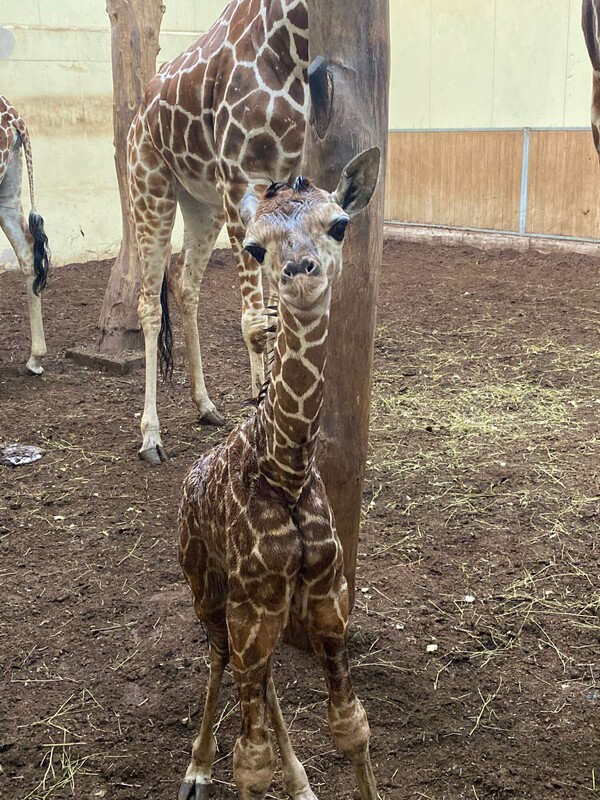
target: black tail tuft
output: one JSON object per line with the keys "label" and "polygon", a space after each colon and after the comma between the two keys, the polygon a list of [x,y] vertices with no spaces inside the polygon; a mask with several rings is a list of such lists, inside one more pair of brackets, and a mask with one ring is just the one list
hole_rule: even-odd
{"label": "black tail tuft", "polygon": [[44,230],[43,218],[37,213],[33,211],[29,214],[29,229],[34,241],[34,269],[35,275],[33,283],[33,292],[38,296],[46,285],[47,277],[50,264],[50,254],[48,246],[48,240]]}
{"label": "black tail tuft", "polygon": [[166,273],[163,278],[160,297],[162,313],[161,320],[161,326],[158,339],[159,363],[160,371],[163,381],[167,381],[171,380],[173,373],[173,339],[168,302],[168,287]]}

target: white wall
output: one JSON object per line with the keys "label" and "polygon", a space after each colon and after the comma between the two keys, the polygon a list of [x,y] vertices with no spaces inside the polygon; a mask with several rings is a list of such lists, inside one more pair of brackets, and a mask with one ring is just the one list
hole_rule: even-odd
{"label": "white wall", "polygon": [[[19,110],[27,122],[32,138],[37,208],[44,217],[55,264],[114,256],[118,248],[121,234],[120,208],[113,162],[112,105],[112,86],[109,21],[103,0],[0,0],[0,54],[0,90]],[[168,0],[161,28],[159,64],[177,55],[211,25],[226,5],[225,0]],[[0,265],[14,264],[14,255],[6,239],[0,231]],[[174,231],[174,248],[181,242],[181,222]],[[29,208],[28,193],[24,192],[24,207]],[[14,47],[10,51],[10,38],[14,36]]]}
{"label": "white wall", "polygon": [[[392,69],[390,127],[394,129],[565,126],[587,126],[589,121],[590,69],[580,29],[580,0],[390,0]],[[20,109],[31,130],[33,140],[37,207],[45,217],[56,264],[115,255],[120,239],[120,211],[113,164],[111,101],[112,92],[109,24],[103,0],[0,0],[0,90]],[[208,28],[227,3],[223,0],[165,0],[159,63],[173,57]],[[0,264],[15,257],[0,232]],[[181,226],[175,231],[174,246],[179,247]],[[14,48],[10,50],[10,37],[14,37]]]}
{"label": "white wall", "polygon": [[575,127],[588,125],[591,84],[591,72],[580,26],[581,0],[390,0],[392,31],[392,63],[390,128],[396,129],[538,127]]}

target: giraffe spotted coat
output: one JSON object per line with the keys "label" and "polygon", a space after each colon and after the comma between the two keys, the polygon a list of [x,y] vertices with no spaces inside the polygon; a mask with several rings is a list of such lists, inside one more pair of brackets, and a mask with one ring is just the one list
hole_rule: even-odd
{"label": "giraffe spotted coat", "polygon": [[[43,325],[40,292],[44,288],[49,267],[49,252],[42,218],[35,210],[32,151],[29,133],[22,117],[6,98],[0,95],[0,225],[16,254],[19,266],[26,283],[31,335],[31,354],[26,366],[26,374],[39,375],[43,373],[42,360],[46,353],[46,346]],[[31,208],[28,220],[26,220],[21,203],[22,175],[22,152],[24,152],[28,179]]]}
{"label": "giraffe spotted coat", "polygon": [[299,178],[293,186],[272,185],[260,203],[251,192],[242,201],[241,217],[248,225],[244,247],[278,276],[278,321],[271,378],[255,413],[231,432],[225,441],[198,459],[185,480],[179,514],[180,564],[192,591],[196,612],[208,632],[210,643],[210,672],[202,724],[192,750],[192,758],[180,791],[180,800],[206,798],[216,746],[212,734],[221,677],[230,660],[240,699],[242,726],[234,751],[234,778],[242,800],[261,800],[269,788],[276,762],[275,744],[270,733],[271,724],[282,762],[285,788],[294,800],[315,800],[305,772],[294,753],[280,709],[271,672],[272,654],[282,631],[292,615],[303,626],[323,668],[329,693],[329,725],[335,744],[350,758],[362,800],[376,800],[377,794],[369,757],[369,727],[363,707],[352,687],[346,646],[349,604],[342,552],[327,495],[314,460],[322,405],[332,284],[342,270],[342,243],[349,218],[368,203],[377,179],[379,152],[376,148],[359,155],[344,171],[337,191],[332,195]]}
{"label": "giraffe spotted coat", "polygon": [[[256,395],[263,381],[262,354],[266,341],[261,267],[242,248],[244,229],[239,216],[239,204],[248,186],[268,185],[272,181],[286,180],[297,168],[302,152],[307,104],[306,75],[308,56],[306,0],[233,0],[208,32],[174,60],[164,65],[146,88],[141,108],[133,121],[128,140],[128,164],[131,207],[142,268],[139,314],[146,345],[146,396],[141,425],[143,438],[140,456],[152,464],[167,458],[161,439],[156,402],[156,353],[161,320],[161,287],[170,250],[170,238],[178,205],[184,218],[184,245],[178,264],[168,275],[169,286],[181,313],[188,354],[192,396],[203,422],[218,424],[223,421],[209,397],[204,380],[197,325],[198,298],[204,269],[221,226],[225,221],[238,265],[242,304],[242,333],[250,355],[252,391]],[[268,276],[270,285],[276,286],[276,276]]]}

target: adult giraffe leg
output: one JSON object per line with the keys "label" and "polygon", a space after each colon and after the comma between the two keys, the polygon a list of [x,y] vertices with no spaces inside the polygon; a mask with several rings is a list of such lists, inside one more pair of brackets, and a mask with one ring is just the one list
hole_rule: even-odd
{"label": "adult giraffe leg", "polygon": [[316,796],[311,790],[304,767],[298,759],[293,749],[277,696],[274,681],[271,675],[267,688],[267,702],[271,721],[277,742],[281,760],[284,784],[286,791],[293,800],[317,800]]}
{"label": "adult giraffe leg", "polygon": [[221,199],[215,194],[215,205],[208,205],[197,201],[181,189],[178,193],[178,200],[184,220],[184,240],[182,252],[175,268],[169,271],[169,284],[179,308],[185,335],[189,366],[192,398],[198,409],[200,421],[208,424],[221,425],[224,421],[209,397],[204,380],[197,319],[198,302],[201,284],[204,272],[215,242],[224,220]]}
{"label": "adult giraffe leg", "polygon": [[245,233],[245,228],[239,216],[239,204],[246,187],[229,187],[223,194],[229,239],[237,262],[242,303],[241,327],[244,340],[248,350],[251,369],[251,382],[252,396],[257,396],[264,381],[263,353],[267,342],[269,324],[265,315],[261,268],[249,254],[243,251],[242,245]]}
{"label": "adult giraffe leg", "polygon": [[336,745],[349,759],[352,765],[361,800],[377,800],[377,791],[369,753],[370,728],[365,711],[352,686],[347,649],[347,629],[349,608],[347,583],[339,567],[332,587],[326,596],[309,598],[307,610],[307,632],[316,654],[324,670],[329,696],[328,720],[331,734]]}
{"label": "adult giraffe leg", "polygon": [[[161,321],[161,310],[160,295],[164,275],[171,248],[171,237],[176,211],[175,185],[167,166],[155,149],[148,134],[140,130],[140,120],[130,134],[129,163],[131,209],[141,267],[141,287],[138,305],[138,314],[145,339],[145,401],[141,424],[143,442],[139,452],[140,458],[154,465],[166,460],[167,456],[162,444],[156,401],[157,385],[157,347]],[[131,147],[131,141],[135,141],[135,147]]]}
{"label": "adult giraffe leg", "polygon": [[33,375],[43,375],[42,359],[47,353],[43,326],[41,298],[32,291],[35,277],[33,244],[20,201],[22,178],[22,161],[20,151],[11,153],[11,159],[3,180],[0,184],[0,225],[15,252],[21,271],[25,277],[31,333],[31,353],[26,366],[29,373]]}

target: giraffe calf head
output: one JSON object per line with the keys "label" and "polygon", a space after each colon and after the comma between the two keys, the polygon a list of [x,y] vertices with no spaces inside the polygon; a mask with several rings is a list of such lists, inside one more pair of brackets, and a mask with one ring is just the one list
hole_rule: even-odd
{"label": "giraffe calf head", "polygon": [[318,188],[308,178],[300,177],[292,184],[280,183],[271,185],[260,200],[251,189],[243,197],[240,211],[242,219],[247,228],[244,244],[245,249],[264,267],[271,285],[276,288],[283,302],[299,310],[311,309],[325,294],[342,270],[342,246],[346,229],[351,217],[367,206],[376,186],[379,168],[380,153],[378,148],[373,148],[358,155],[344,168],[336,190],[330,193]]}

